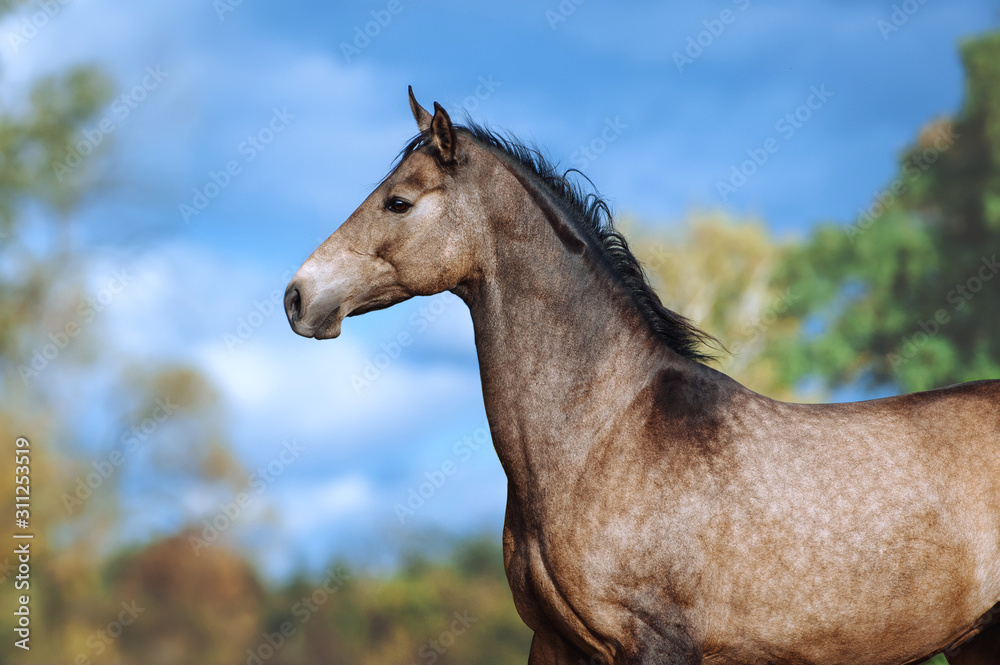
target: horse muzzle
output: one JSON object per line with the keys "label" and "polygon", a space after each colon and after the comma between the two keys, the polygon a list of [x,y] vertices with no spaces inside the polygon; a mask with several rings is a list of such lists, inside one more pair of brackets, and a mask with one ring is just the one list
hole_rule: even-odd
{"label": "horse muzzle", "polygon": [[306,283],[297,276],[289,284],[285,292],[284,303],[286,315],[293,331],[300,336],[318,339],[330,339],[340,336],[342,322],[347,313],[344,304],[344,298],[338,293],[339,289],[329,288],[316,292]]}

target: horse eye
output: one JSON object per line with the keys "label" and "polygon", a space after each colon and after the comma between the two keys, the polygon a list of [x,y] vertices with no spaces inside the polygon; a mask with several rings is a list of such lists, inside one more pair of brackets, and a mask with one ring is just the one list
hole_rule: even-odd
{"label": "horse eye", "polygon": [[385,206],[386,210],[396,213],[406,213],[413,205],[404,200],[397,197],[393,197],[387,201]]}

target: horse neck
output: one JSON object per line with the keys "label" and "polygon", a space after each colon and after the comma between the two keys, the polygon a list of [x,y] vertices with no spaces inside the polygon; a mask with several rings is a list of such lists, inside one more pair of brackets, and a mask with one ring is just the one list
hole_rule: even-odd
{"label": "horse neck", "polygon": [[[557,212],[536,192],[525,192],[525,200],[500,205],[489,226],[497,230],[483,263],[482,276],[473,288],[456,291],[467,301],[473,318],[485,403],[497,452],[515,493],[527,487],[551,487],[561,478],[575,478],[574,468],[582,471],[591,447],[665,363],[684,362],[657,339],[626,291],[602,264],[590,242],[581,254],[568,249],[574,245],[567,233],[583,235],[565,219],[552,219]],[[509,211],[520,211],[515,219]]]}

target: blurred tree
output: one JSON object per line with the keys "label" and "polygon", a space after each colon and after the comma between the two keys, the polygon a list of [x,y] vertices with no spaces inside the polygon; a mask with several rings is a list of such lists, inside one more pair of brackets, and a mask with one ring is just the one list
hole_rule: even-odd
{"label": "blurred tree", "polygon": [[775,243],[760,222],[735,220],[721,213],[695,215],[685,222],[682,233],[666,241],[652,238],[646,233],[627,233],[636,239],[631,243],[666,306],[686,316],[722,342],[728,351],[718,355],[718,367],[751,388],[775,398],[789,398],[793,396],[789,385],[781,380],[781,372],[767,352],[773,347],[786,342],[798,330],[798,321],[782,316],[800,296],[793,286],[776,286],[772,278],[788,251],[788,246]]}
{"label": "blurred tree", "polygon": [[112,654],[118,654],[125,662],[140,665],[230,665],[241,660],[247,645],[260,636],[264,590],[247,564],[236,554],[222,547],[207,548],[195,555],[184,533],[154,544],[131,556],[126,556],[114,566],[113,596],[121,602],[109,616],[116,621],[123,607],[130,611],[126,620],[133,619],[122,632],[121,639],[109,644],[109,661]]}
{"label": "blurred tree", "polygon": [[[0,385],[5,400],[0,405],[0,454],[13,461],[15,437],[25,435],[32,439],[31,472],[33,487],[29,524],[33,533],[43,533],[55,528],[64,515],[55,494],[41,490],[46,482],[70,482],[60,456],[43,443],[57,436],[59,415],[50,401],[37,399],[17,374],[15,362],[47,315],[43,305],[54,284],[62,282],[60,261],[36,253],[23,241],[25,209],[47,209],[53,219],[63,220],[84,192],[85,184],[81,177],[58,179],[50,163],[61,158],[72,136],[91,119],[107,97],[110,83],[95,70],[82,66],[62,75],[50,76],[36,82],[24,100],[6,96],[0,103],[0,304]],[[27,662],[26,655],[39,662],[59,660],[68,654],[55,640],[41,639],[42,635],[63,635],[70,622],[61,600],[68,595],[89,592],[97,577],[83,557],[61,557],[44,538],[32,541],[32,576],[30,589],[16,589],[10,553],[0,557],[0,606],[15,607],[15,597],[29,591],[32,598],[33,651],[29,654],[13,647],[11,639],[0,642],[0,662]],[[13,542],[10,535],[14,524],[13,503],[4,499],[0,532],[6,542]],[[0,479],[0,489],[5,497],[13,496],[13,479],[8,462]],[[13,635],[12,613],[5,612],[0,620],[0,630]],[[4,2],[0,4],[0,17],[21,2]]]}
{"label": "blurred tree", "polygon": [[[455,663],[476,663],[480,665],[521,665],[526,662],[532,634],[516,613],[503,569],[501,549],[495,535],[456,543],[443,561],[415,557],[388,577],[361,574],[341,564],[333,564],[320,580],[299,579],[269,597],[270,608],[269,631],[277,631],[284,622],[294,628],[287,643],[269,662],[273,664],[314,663],[372,665],[417,663],[443,665]],[[240,663],[253,662],[247,652]],[[251,653],[260,646],[253,643]]]}
{"label": "blurred tree", "polygon": [[817,377],[828,387],[855,384],[915,391],[957,382],[1000,376],[1000,310],[997,306],[1000,282],[1000,122],[1000,34],[993,33],[964,43],[960,48],[966,75],[966,93],[962,110],[955,119],[940,119],[927,125],[901,159],[900,172],[848,226],[821,225],[802,247],[792,252],[773,282],[778,290],[793,289],[799,296],[783,318],[804,321],[797,343],[774,345],[765,355],[778,371],[777,382],[794,388],[806,377]]}
{"label": "blurred tree", "polygon": [[[23,350],[24,337],[52,315],[52,309],[39,306],[53,289],[65,296],[53,302],[57,307],[73,300],[74,305],[82,299],[81,286],[74,271],[77,262],[70,250],[69,215],[92,184],[87,181],[88,168],[78,168],[68,177],[57,177],[52,164],[65,158],[67,147],[109,96],[110,83],[94,69],[82,67],[62,76],[49,76],[36,83],[31,90],[27,107],[19,113],[10,104],[0,108],[0,245],[5,269],[0,276],[0,354],[7,359]],[[22,212],[26,209],[40,212],[28,225]],[[22,240],[29,232],[35,236],[33,246]]]}
{"label": "blurred tree", "polygon": [[[80,204],[100,189],[102,157],[98,153],[111,145],[111,138],[89,149],[84,159],[66,161],[87,130],[94,129],[114,84],[94,67],[81,66],[39,79],[23,90],[8,84],[0,104],[0,392],[0,454],[12,461],[16,436],[26,436],[32,441],[30,531],[38,536],[32,543],[31,589],[15,589],[10,556],[0,555],[0,606],[14,608],[16,596],[30,591],[32,613],[32,651],[25,653],[8,640],[0,641],[0,662],[77,662],[98,656],[94,641],[119,612],[117,590],[100,581],[102,559],[124,540],[120,531],[122,507],[141,514],[143,506],[134,501],[122,504],[118,480],[127,472],[109,463],[112,454],[121,454],[130,441],[123,432],[145,425],[159,399],[177,406],[167,421],[156,420],[153,434],[120,468],[128,469],[144,456],[165,472],[157,478],[174,483],[169,501],[175,504],[178,478],[210,484],[244,479],[224,437],[224,415],[211,385],[193,369],[129,356],[109,344],[100,317],[86,317],[85,305],[93,297],[94,257],[74,244]],[[111,376],[113,404],[98,403],[90,385],[98,375]],[[189,560],[189,570],[204,566],[201,577],[218,577],[212,554]],[[14,522],[13,503],[4,500],[0,533],[8,543]],[[0,488],[8,498],[14,494],[9,462],[0,476]],[[12,636],[14,616],[6,611],[0,618],[0,629]],[[27,3],[0,1],[0,18]]]}

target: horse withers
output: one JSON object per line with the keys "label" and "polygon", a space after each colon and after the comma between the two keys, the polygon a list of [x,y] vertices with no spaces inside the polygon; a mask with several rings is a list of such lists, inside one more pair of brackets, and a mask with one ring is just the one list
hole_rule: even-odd
{"label": "horse withers", "polygon": [[570,183],[537,153],[475,125],[455,126],[438,103],[430,115],[410,92],[410,105],[420,130],[391,171],[352,215],[312,253],[288,285],[284,306],[294,332],[320,340],[339,336],[343,319],[419,296],[450,290],[468,305],[473,321],[485,403],[497,453],[509,481],[503,545],[505,567],[518,613],[534,633],[529,664],[581,663],[712,665],[902,665],[950,649],[951,665],[998,665],[1000,628],[991,626],[991,609],[1000,599],[1000,381],[985,381],[868,402],[814,405],[783,403],[759,395],[704,364],[713,339],[661,304],[601,200]]}

